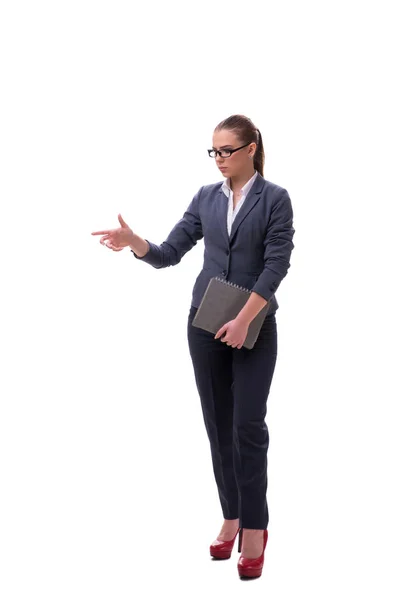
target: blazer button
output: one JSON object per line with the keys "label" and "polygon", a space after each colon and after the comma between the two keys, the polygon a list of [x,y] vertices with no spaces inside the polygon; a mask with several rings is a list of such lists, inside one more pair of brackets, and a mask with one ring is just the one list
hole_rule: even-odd
{"label": "blazer button", "polygon": [[226,250],[226,255],[229,255],[230,252],[228,251],[230,250]]}

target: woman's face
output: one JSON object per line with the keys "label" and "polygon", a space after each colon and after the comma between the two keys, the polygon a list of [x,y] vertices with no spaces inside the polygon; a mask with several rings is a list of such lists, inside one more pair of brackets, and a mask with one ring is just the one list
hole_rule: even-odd
{"label": "woman's face", "polygon": [[[254,142],[249,145],[233,153],[230,157],[224,158],[219,155],[216,156],[215,160],[218,167],[226,178],[240,175],[245,172],[248,172],[249,166],[254,167],[254,155],[256,148],[256,143]],[[213,132],[212,144],[214,150],[233,149],[243,146],[243,142],[239,140],[234,132],[226,129]]]}

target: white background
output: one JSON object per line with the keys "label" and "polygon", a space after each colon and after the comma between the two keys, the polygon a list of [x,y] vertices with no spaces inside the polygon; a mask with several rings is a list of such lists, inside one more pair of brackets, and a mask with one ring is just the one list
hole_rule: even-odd
{"label": "white background", "polygon": [[[394,17],[395,2],[159,2],[24,2],[2,1],[0,19],[1,85],[1,286],[0,547],[2,600],[176,598],[211,597],[289,599],[399,598],[399,400],[398,244],[399,162],[398,26]],[[242,582],[236,572],[237,550],[230,561],[212,562],[207,549],[220,530],[222,518],[186,337],[186,326],[193,284],[202,264],[203,240],[175,267],[160,271],[136,260],[128,249],[117,254],[100,245],[92,231],[117,227],[119,211],[134,231],[159,245],[180,218],[199,187],[223,179],[207,152],[215,125],[234,112],[248,115],[262,132],[266,154],[265,178],[287,189],[293,202],[295,235],[290,271],[277,292],[278,360],[268,402],[267,422],[270,432],[268,496],[270,524],[263,576],[255,582]]]}

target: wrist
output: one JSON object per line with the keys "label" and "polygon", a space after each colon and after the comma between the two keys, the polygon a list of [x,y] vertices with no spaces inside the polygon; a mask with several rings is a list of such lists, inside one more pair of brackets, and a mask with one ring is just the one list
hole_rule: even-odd
{"label": "wrist", "polygon": [[251,321],[249,319],[246,315],[242,314],[239,313],[236,318],[236,320],[240,323],[244,325],[249,326]]}
{"label": "wrist", "polygon": [[150,248],[148,241],[133,233],[132,238],[129,244],[130,249],[136,254],[138,258],[142,258],[149,252]]}

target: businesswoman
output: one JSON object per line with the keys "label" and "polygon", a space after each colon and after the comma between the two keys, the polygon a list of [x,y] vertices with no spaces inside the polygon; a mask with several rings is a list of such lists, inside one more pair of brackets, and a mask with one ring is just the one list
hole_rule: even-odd
{"label": "businesswoman", "polygon": [[[289,269],[294,236],[292,204],[287,190],[263,178],[264,152],[261,133],[245,115],[233,115],[218,124],[213,133],[212,148],[207,151],[225,178],[222,182],[202,186],[195,195],[183,216],[175,225],[164,242],[158,245],[135,234],[119,214],[120,229],[92,232],[101,236],[100,242],[116,252],[129,245],[134,257],[158,269],[178,264],[182,258],[200,239],[204,238],[204,264],[194,284],[187,325],[187,338],[207,434],[210,443],[212,462],[224,521],[217,537],[210,546],[211,557],[229,559],[238,532],[239,536],[238,549],[241,553],[237,566],[240,577],[259,577],[262,572],[268,533],[269,514],[267,500],[267,457],[269,434],[266,422],[267,400],[277,358],[276,290]],[[210,279],[216,276],[252,290],[248,301],[234,319],[224,324],[215,335],[192,325],[193,320]],[[250,323],[268,302],[269,309],[254,347],[250,349],[243,347]]]}

